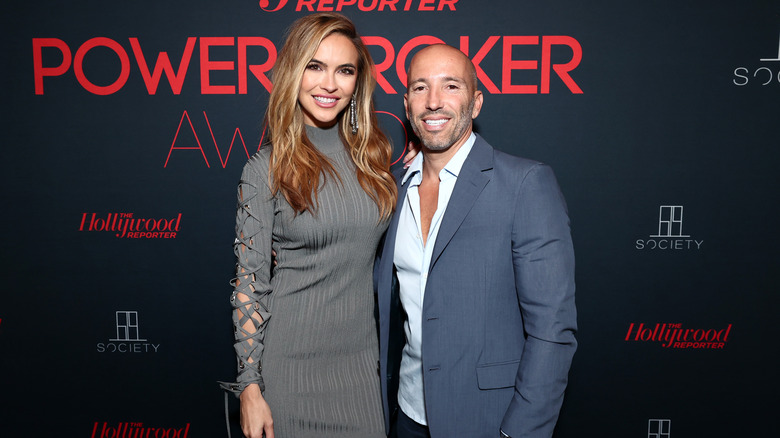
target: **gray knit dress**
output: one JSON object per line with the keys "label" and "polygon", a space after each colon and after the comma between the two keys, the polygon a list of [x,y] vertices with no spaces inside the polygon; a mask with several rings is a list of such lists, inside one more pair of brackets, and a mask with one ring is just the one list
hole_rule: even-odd
{"label": "gray knit dress", "polygon": [[[240,282],[236,282],[232,298],[234,317],[239,374],[236,384],[229,385],[234,392],[240,392],[248,383],[259,383],[272,412],[275,437],[280,438],[296,437],[385,438],[378,369],[378,343],[374,313],[375,302],[372,284],[372,268],[378,242],[389,222],[379,220],[378,208],[358,183],[354,166],[338,135],[338,126],[325,130],[307,126],[307,136],[330,161],[341,179],[321,177],[316,214],[306,212],[296,215],[280,193],[272,197],[269,187],[269,147],[264,147],[245,164],[239,188],[235,251]],[[277,266],[272,267],[271,249],[276,251]],[[242,329],[250,319],[255,330]],[[245,312],[248,304],[257,312]]]}

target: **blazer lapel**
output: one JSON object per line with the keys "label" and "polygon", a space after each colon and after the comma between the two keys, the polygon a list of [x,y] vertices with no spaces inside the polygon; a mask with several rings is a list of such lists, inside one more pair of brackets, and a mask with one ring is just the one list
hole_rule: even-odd
{"label": "blazer lapel", "polygon": [[435,243],[429,268],[429,273],[432,268],[473,206],[479,195],[490,179],[490,171],[493,167],[493,149],[477,134],[477,138],[459,174],[452,194],[444,214]]}
{"label": "blazer lapel", "polygon": [[401,185],[400,182],[402,177],[405,172],[401,171],[400,175],[396,175],[399,183],[397,203],[395,212],[392,216],[385,236],[385,240],[383,244],[382,256],[383,270],[382,275],[392,275],[392,271],[394,252],[396,241],[396,235],[399,219],[399,215],[405,199],[407,189],[410,183],[410,179],[406,181],[406,184]]}

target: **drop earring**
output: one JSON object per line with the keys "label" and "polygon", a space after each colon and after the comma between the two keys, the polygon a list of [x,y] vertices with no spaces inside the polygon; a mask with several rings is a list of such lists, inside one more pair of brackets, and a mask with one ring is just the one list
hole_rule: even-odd
{"label": "drop earring", "polygon": [[356,107],[355,96],[354,94],[350,102],[350,122],[351,130],[353,135],[357,133],[359,127],[358,124],[358,119]]}

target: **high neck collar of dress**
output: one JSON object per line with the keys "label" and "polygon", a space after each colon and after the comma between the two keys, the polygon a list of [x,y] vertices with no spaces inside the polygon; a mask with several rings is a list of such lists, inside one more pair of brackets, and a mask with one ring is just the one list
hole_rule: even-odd
{"label": "high neck collar of dress", "polygon": [[315,126],[305,125],[306,133],[310,141],[323,153],[331,153],[343,150],[343,145],[339,133],[339,125],[338,123],[333,126],[328,128],[320,128]]}

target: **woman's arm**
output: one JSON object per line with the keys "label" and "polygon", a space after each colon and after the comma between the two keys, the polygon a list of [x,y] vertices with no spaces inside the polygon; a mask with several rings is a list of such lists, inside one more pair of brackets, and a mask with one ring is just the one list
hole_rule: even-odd
{"label": "woman's arm", "polygon": [[275,202],[269,191],[267,163],[256,155],[245,166],[238,189],[238,205],[236,219],[236,236],[234,251],[237,261],[236,276],[231,282],[234,291],[231,296],[235,341],[234,347],[238,362],[238,375],[235,383],[223,383],[222,387],[240,396],[241,406],[241,421],[243,433],[250,438],[273,437],[272,418],[270,408],[262,396],[264,389],[261,363],[265,326],[271,315],[268,305],[270,289],[272,237]]}

